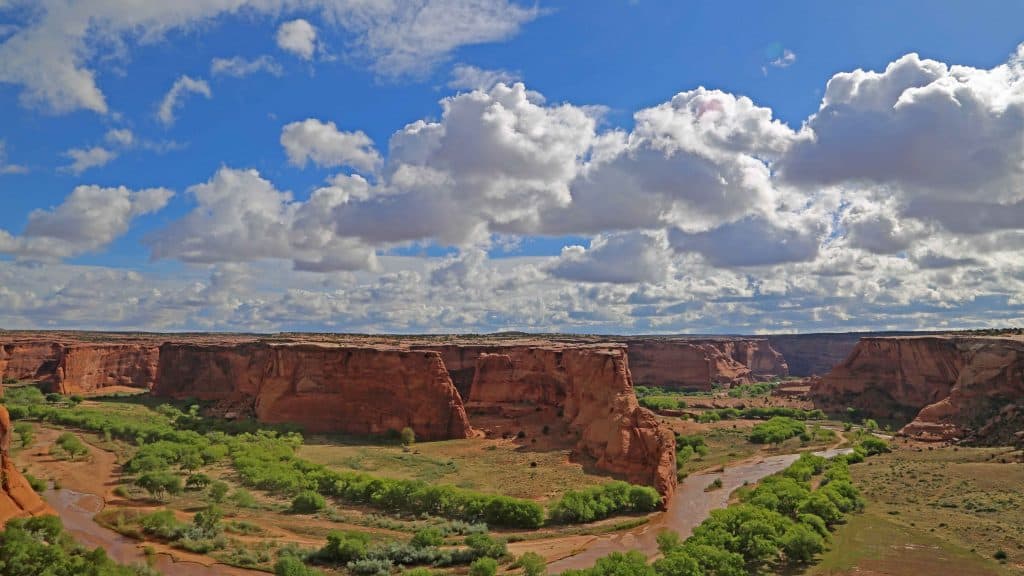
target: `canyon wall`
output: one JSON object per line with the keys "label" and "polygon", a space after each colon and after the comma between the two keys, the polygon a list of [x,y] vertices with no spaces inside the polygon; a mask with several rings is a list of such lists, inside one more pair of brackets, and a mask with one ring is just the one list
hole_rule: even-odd
{"label": "canyon wall", "polygon": [[829,412],[842,412],[848,407],[857,408],[864,417],[889,418],[910,423],[899,430],[901,435],[924,441],[965,441],[978,444],[1011,444],[1024,428],[1024,339],[1016,337],[938,336],[863,338],[847,359],[810,389],[810,396],[817,406]]}
{"label": "canyon wall", "polygon": [[53,390],[65,394],[85,394],[101,392],[103,388],[120,386],[147,389],[152,386],[156,378],[159,350],[155,343],[91,343],[55,340],[51,341],[21,341],[0,343],[0,375],[5,379],[43,383]]}
{"label": "canyon wall", "polygon": [[1020,437],[1024,426],[1024,340],[1004,338],[965,338],[956,340],[963,359],[963,364],[949,395],[923,408],[913,421],[901,430],[900,434],[921,440],[932,441],[964,440],[970,443],[996,445],[1011,445]]}
{"label": "canyon wall", "polygon": [[559,406],[561,416],[578,438],[575,450],[594,459],[597,468],[626,476],[631,482],[652,485],[666,498],[670,498],[676,486],[675,441],[672,431],[660,425],[654,414],[638,405],[625,349],[620,346],[529,346],[509,347],[499,352],[479,355],[469,405],[518,404]]}
{"label": "canyon wall", "polygon": [[819,334],[775,335],[767,337],[769,344],[784,357],[791,375],[804,377],[825,375],[835,366],[843,362],[853,350],[862,336],[869,336],[869,334],[849,333],[821,333]]}
{"label": "canyon wall", "polygon": [[439,353],[433,351],[323,344],[261,343],[222,345],[167,343],[161,346],[158,380],[153,390],[154,395],[216,401],[227,410],[241,412],[265,423],[294,423],[311,432],[335,432],[364,435],[389,433],[410,426],[421,440],[434,440],[469,437],[471,431],[461,398],[452,383]]}
{"label": "canyon wall", "polygon": [[810,390],[810,395],[816,406],[828,412],[839,413],[853,407],[866,417],[909,421],[924,407],[948,396],[965,361],[954,339],[940,336],[919,336],[915,337],[863,337],[847,358],[824,376],[821,383]]}
{"label": "canyon wall", "polygon": [[633,378],[638,385],[696,390],[710,390],[714,384],[737,385],[775,376],[787,376],[789,371],[786,361],[765,339],[710,339],[641,338],[622,340],[627,344]]}
{"label": "canyon wall", "polygon": [[10,518],[54,514],[54,512],[31,487],[19,471],[9,456],[9,448],[13,432],[8,411],[4,406],[0,405],[0,528]]}

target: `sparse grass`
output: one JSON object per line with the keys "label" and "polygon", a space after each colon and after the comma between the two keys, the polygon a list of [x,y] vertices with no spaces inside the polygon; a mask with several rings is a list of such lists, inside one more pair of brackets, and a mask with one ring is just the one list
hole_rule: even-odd
{"label": "sparse grass", "polygon": [[298,451],[299,457],[339,470],[353,470],[388,478],[421,480],[432,483],[446,483],[477,491],[545,501],[556,499],[567,490],[607,483],[609,479],[607,474],[588,474],[581,464],[569,462],[569,450],[535,451],[511,441],[474,439],[419,443],[407,453],[400,446],[385,445],[369,446],[364,444],[348,445],[321,443],[316,438],[308,440]]}
{"label": "sparse grass", "polygon": [[1000,549],[1012,556],[1024,553],[1024,497],[1019,490],[1024,483],[1024,466],[1005,456],[1008,448],[961,448],[904,449],[874,457],[864,464],[851,467],[853,479],[868,502],[865,515],[851,518],[850,524],[839,530],[821,565],[808,574],[848,574],[855,568],[863,572],[892,574],[898,576],[916,574],[1022,574],[1024,570],[1010,562],[1002,566],[993,558]]}

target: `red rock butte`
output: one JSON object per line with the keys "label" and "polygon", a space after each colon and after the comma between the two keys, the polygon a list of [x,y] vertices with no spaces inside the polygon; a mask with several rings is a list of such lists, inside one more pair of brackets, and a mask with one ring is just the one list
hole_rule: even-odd
{"label": "red rock butte", "polygon": [[12,428],[8,411],[4,406],[0,405],[0,528],[11,518],[55,514],[48,504],[33,490],[24,476],[20,473],[9,455],[9,450],[12,433]]}

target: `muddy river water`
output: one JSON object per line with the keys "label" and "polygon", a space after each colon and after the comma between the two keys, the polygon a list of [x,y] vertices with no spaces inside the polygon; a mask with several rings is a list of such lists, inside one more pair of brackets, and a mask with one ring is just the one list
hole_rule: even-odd
{"label": "muddy river water", "polygon": [[[138,541],[121,535],[96,523],[93,518],[104,506],[104,500],[98,496],[66,489],[58,490],[49,489],[44,494],[44,498],[59,515],[66,530],[79,542],[91,548],[102,547],[112,559],[123,564],[147,564],[147,558]],[[209,576],[224,575],[237,576],[266,575],[264,572],[240,569],[220,564],[209,566],[194,562],[176,561],[168,554],[157,554],[153,559],[153,567],[163,574],[170,576]]]}
{"label": "muddy river water", "polygon": [[[692,474],[679,484],[667,510],[644,525],[633,529],[594,538],[578,552],[548,565],[549,572],[555,574],[571,569],[581,569],[593,566],[596,560],[613,552],[640,551],[651,559],[658,554],[656,538],[659,532],[666,529],[678,532],[682,540],[691,535],[694,529],[709,516],[712,510],[726,507],[731,493],[746,483],[753,483],[784,469],[798,459],[799,453],[764,457],[728,466],[721,472],[706,471]],[[851,451],[847,449],[821,451],[814,454],[830,458]],[[708,492],[704,491],[716,479],[722,479],[722,488]]]}

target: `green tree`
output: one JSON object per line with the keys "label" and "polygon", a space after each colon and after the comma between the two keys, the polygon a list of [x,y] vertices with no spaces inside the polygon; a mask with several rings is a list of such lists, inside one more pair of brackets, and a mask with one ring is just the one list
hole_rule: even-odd
{"label": "green tree", "polygon": [[222,503],[229,490],[229,486],[223,481],[213,481],[209,487],[209,497],[212,502],[218,503]]}
{"label": "green tree", "polygon": [[410,427],[406,427],[401,430],[400,435],[401,443],[406,446],[413,445],[411,444],[415,443],[416,437],[414,430]]}
{"label": "green tree", "polygon": [[522,568],[524,576],[546,576],[547,572],[546,563],[543,557],[536,553],[532,552],[526,552],[518,558],[516,565]]}
{"label": "green tree", "polygon": [[791,564],[808,564],[814,559],[815,555],[823,551],[824,543],[822,536],[806,525],[798,523],[788,528],[781,538],[780,543],[787,560]]}

